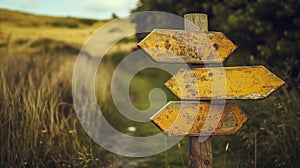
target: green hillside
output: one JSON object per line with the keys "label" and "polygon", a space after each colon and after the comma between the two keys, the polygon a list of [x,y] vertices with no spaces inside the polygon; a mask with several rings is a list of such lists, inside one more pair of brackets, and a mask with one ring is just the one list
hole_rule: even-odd
{"label": "green hillside", "polygon": [[10,24],[13,25],[24,27],[47,27],[45,26],[52,27],[52,26],[59,27],[80,28],[80,27],[91,26],[100,21],[92,19],[84,19],[68,17],[67,18],[63,17],[55,17],[47,16],[37,15],[26,13],[1,9],[0,10],[1,15],[0,18],[2,23],[5,22]]}
{"label": "green hillside", "polygon": [[108,21],[100,21],[88,19],[69,18],[41,16],[30,14],[24,13],[5,10],[1,9],[0,12],[0,35],[0,42],[1,46],[7,46],[9,42],[17,45],[17,46],[22,48],[29,52],[28,47],[31,48],[36,45],[37,41],[41,45],[44,43],[49,43],[49,41],[53,41],[54,48],[58,45],[65,45],[70,48],[80,49],[82,45],[92,33],[96,29]]}

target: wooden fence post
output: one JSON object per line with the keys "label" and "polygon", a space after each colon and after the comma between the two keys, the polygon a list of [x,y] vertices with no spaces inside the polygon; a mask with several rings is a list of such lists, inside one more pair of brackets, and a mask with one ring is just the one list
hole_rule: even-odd
{"label": "wooden fence post", "polygon": [[[189,168],[211,168],[213,159],[212,154],[211,137],[210,137],[203,142],[199,142],[199,137],[195,136],[190,136],[188,137],[189,145],[189,153],[188,164]],[[186,14],[185,16],[184,14],[185,24],[185,30],[195,31],[200,29],[201,31],[206,32],[208,31],[208,19],[206,14]]]}

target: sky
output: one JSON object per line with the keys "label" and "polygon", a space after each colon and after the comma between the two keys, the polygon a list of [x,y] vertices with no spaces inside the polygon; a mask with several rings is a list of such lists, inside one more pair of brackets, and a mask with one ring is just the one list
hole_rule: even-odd
{"label": "sky", "polygon": [[68,16],[84,18],[103,19],[107,19],[111,18],[113,12],[120,17],[124,17],[129,15],[131,9],[135,7],[138,0],[0,0],[0,8],[20,11],[38,14],[54,16]]}

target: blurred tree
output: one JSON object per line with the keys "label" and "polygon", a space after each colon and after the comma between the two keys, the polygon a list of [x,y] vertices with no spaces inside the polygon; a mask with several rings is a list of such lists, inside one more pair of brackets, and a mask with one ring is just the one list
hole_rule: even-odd
{"label": "blurred tree", "polygon": [[112,14],[111,18],[113,19],[120,18],[114,13],[112,13]]}

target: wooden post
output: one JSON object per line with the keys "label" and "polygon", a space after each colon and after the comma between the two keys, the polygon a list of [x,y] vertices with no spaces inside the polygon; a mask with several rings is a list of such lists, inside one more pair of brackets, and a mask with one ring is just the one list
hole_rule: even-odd
{"label": "wooden post", "polygon": [[193,31],[200,30],[204,32],[208,32],[208,19],[207,14],[195,13],[191,13],[193,14],[186,14],[184,15],[184,19],[186,20],[184,24],[185,24],[185,30]]}
{"label": "wooden post", "polygon": [[[211,168],[213,159],[212,154],[211,137],[210,137],[203,142],[199,142],[199,137],[195,136],[189,136],[189,153],[188,164],[189,168]],[[200,29],[201,31],[206,32],[208,31],[208,19],[206,14],[200,14],[194,13],[196,14],[188,14],[184,15],[185,23],[185,30],[195,31]]]}
{"label": "wooden post", "polygon": [[189,168],[211,168],[212,166],[212,154],[211,137],[210,137],[203,142],[199,142],[199,137],[195,137],[191,136],[189,138],[189,158],[188,162]]}

